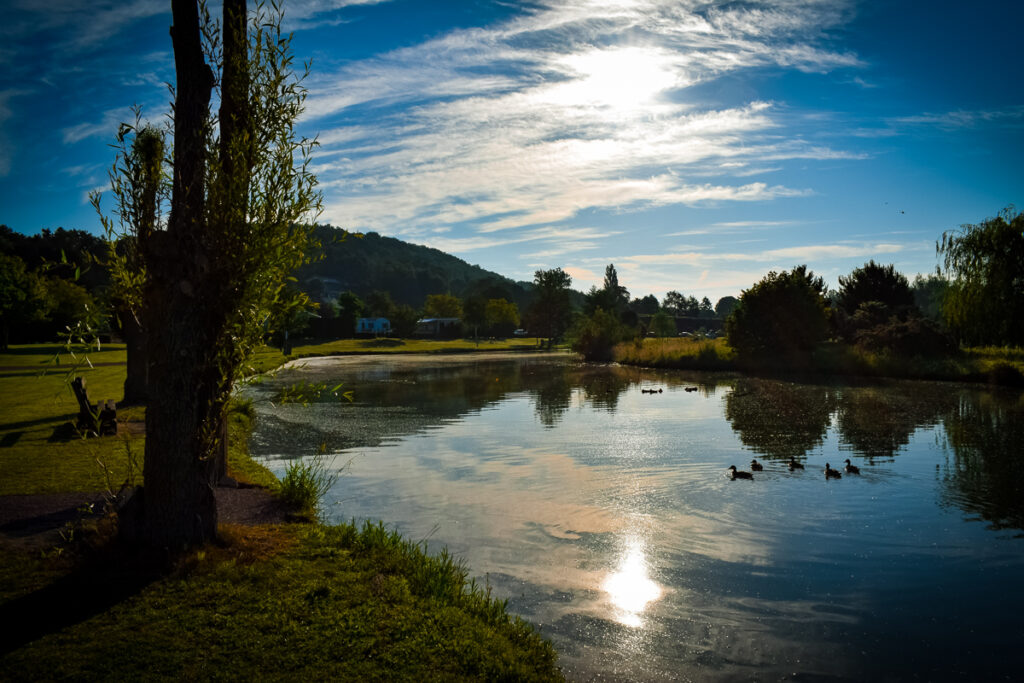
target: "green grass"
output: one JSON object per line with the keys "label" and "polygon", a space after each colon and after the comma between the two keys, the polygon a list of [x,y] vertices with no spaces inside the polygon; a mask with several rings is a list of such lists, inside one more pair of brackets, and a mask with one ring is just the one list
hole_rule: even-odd
{"label": "green grass", "polygon": [[512,338],[490,341],[482,339],[478,344],[471,339],[443,340],[379,338],[380,339],[347,339],[324,342],[313,342],[294,346],[292,354],[288,356],[283,355],[280,350],[266,347],[258,352],[251,365],[254,372],[266,372],[275,368],[290,359],[319,356],[363,354],[412,353],[457,353],[479,351],[531,350],[537,348],[537,340],[532,338]]}
{"label": "green grass", "polygon": [[[116,586],[110,572],[64,574],[63,590],[88,590],[86,609],[69,605],[70,612],[36,624],[31,622],[34,593],[27,593],[6,616],[18,619],[31,641],[0,658],[0,677],[9,680],[189,680],[218,678],[236,680],[560,680],[553,649],[528,624],[505,614],[504,605],[467,580],[465,570],[448,555],[431,555],[380,525],[352,526],[291,525],[250,530],[228,529],[225,547],[212,547],[183,560],[173,574],[153,578],[137,592],[125,596],[123,586],[137,581],[138,573],[120,577]],[[99,613],[90,614],[89,601],[105,605]],[[0,558],[0,577],[13,558]],[[31,559],[28,566],[38,571],[41,561]]]}
{"label": "green grass", "polygon": [[[75,437],[73,423],[78,411],[77,401],[65,383],[65,371],[72,361],[64,356],[60,365],[48,365],[57,347],[35,346],[14,346],[10,352],[0,354],[0,368],[22,367],[26,370],[0,370],[0,495],[89,491],[101,491],[107,487],[107,476],[118,487],[129,475],[129,450],[141,456],[145,438],[125,436],[83,439]],[[124,366],[97,366],[80,370],[92,400],[120,399],[123,395]],[[90,355],[94,364],[124,362],[124,347],[111,347]],[[119,420],[142,419],[140,410],[119,414]]]}
{"label": "green grass", "polygon": [[[561,680],[553,648],[530,625],[506,613],[505,604],[466,579],[466,570],[447,553],[432,555],[382,526],[301,524],[254,527],[221,526],[222,541],[179,559],[173,570],[160,573],[108,540],[113,518],[102,518],[75,531],[82,544],[67,546],[68,552],[31,552],[0,544],[0,609],[11,636],[0,644],[0,680],[292,679],[383,680]],[[0,385],[0,495],[92,491],[117,488],[128,475],[131,461],[141,469],[145,437],[127,435],[88,439],[69,438],[68,427],[78,408],[59,371],[37,375],[52,353],[51,347],[16,347],[1,357]],[[247,444],[254,412],[250,403],[235,402],[229,414],[229,475],[276,490],[278,479],[248,455]],[[120,398],[125,367],[99,366],[84,372],[92,398]],[[119,411],[119,419],[144,420],[142,407]],[[124,350],[114,347],[101,357],[107,362],[123,362]],[[418,352],[439,343],[409,345]]]}

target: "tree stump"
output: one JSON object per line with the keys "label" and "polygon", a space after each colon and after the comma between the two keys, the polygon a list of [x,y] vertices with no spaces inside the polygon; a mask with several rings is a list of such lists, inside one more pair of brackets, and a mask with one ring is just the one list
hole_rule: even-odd
{"label": "tree stump", "polygon": [[94,408],[89,398],[84,377],[76,377],[71,384],[73,392],[79,405],[79,412],[77,417],[76,426],[79,431],[88,435],[117,435],[116,405],[113,400],[99,401]]}

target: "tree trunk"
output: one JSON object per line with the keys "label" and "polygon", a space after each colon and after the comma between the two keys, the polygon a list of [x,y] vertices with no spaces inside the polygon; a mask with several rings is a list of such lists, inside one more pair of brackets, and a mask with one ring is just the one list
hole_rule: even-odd
{"label": "tree trunk", "polygon": [[219,393],[223,383],[213,348],[219,333],[215,297],[205,296],[210,264],[218,255],[209,253],[204,238],[205,158],[209,103],[215,79],[202,53],[198,9],[194,0],[172,0],[173,25],[171,29],[177,79],[174,118],[175,134],[172,200],[167,232],[154,232],[138,245],[149,268],[144,295],[144,326],[148,334],[150,366],[150,401],[146,413],[145,488],[139,507],[131,512],[142,517],[126,524],[125,529],[137,529],[145,542],[175,550],[215,538],[218,514],[211,479],[212,453],[222,406]]}
{"label": "tree trunk", "polygon": [[148,401],[148,387],[149,365],[147,351],[147,341],[145,332],[135,317],[129,313],[124,318],[122,333],[126,346],[126,357],[127,363],[123,402],[127,404],[142,404]]}

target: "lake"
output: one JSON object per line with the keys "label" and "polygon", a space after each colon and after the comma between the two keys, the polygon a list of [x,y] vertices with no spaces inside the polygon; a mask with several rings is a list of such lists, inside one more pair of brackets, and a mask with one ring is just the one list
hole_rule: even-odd
{"label": "lake", "polygon": [[[500,598],[555,642],[566,677],[577,680],[1009,680],[1021,670],[1017,649],[1024,643],[1024,458],[1024,401],[1020,393],[959,384],[919,382],[808,383],[582,364],[563,356],[477,355],[462,356],[375,356],[308,360],[251,389],[259,415],[251,452],[279,476],[293,458],[310,458],[324,447],[339,477],[324,503],[327,518],[336,521],[380,519],[435,550],[447,545]],[[352,403],[328,395],[306,406],[273,401],[278,390],[298,382],[322,382],[354,392]],[[753,480],[730,480],[726,467],[749,470],[752,457],[764,464]],[[847,458],[861,471],[826,481],[825,463],[841,471]],[[807,468],[789,471],[791,456]]]}

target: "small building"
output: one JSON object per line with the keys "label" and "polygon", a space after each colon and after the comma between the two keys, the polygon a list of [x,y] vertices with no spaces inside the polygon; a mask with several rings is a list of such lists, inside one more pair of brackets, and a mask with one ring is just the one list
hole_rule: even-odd
{"label": "small building", "polygon": [[391,327],[389,319],[381,317],[376,318],[358,318],[356,326],[355,333],[359,335],[386,336],[391,334]]}
{"label": "small building", "polygon": [[461,320],[458,318],[427,318],[418,320],[414,335],[418,337],[445,338],[456,338],[461,332]]}

